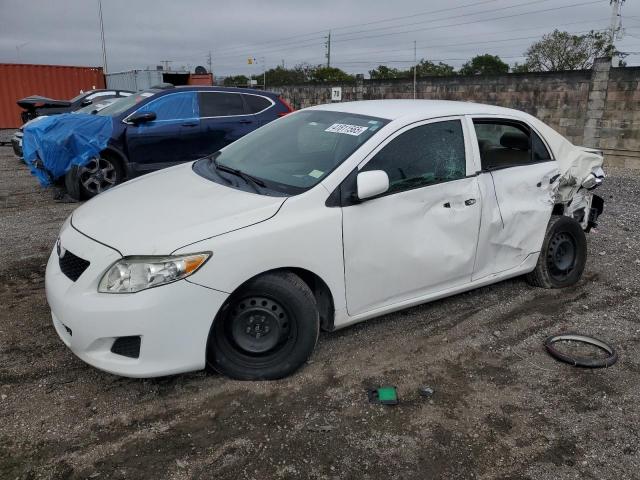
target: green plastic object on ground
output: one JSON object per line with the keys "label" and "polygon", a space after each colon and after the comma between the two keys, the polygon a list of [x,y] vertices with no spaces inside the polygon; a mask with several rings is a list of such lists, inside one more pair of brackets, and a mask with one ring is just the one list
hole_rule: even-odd
{"label": "green plastic object on ground", "polygon": [[385,386],[370,390],[369,390],[368,394],[370,403],[378,403],[388,405],[394,405],[398,404],[398,399],[396,387],[390,386]]}

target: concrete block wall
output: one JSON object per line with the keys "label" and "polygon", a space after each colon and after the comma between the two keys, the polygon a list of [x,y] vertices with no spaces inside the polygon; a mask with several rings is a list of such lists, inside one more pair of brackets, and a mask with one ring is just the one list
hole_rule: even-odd
{"label": "concrete block wall", "polygon": [[[470,76],[434,77],[419,79],[416,86],[416,97],[422,99],[440,99],[477,102],[498,105],[525,111],[537,117],[551,126],[575,144],[598,148],[605,151],[606,164],[640,169],[640,67],[611,68],[609,59],[599,59],[591,70],[500,75],[496,76]],[[345,84],[327,84],[272,87],[268,89],[279,93],[296,109],[330,102],[331,86],[342,86],[342,101],[413,98],[413,84],[411,80],[359,80],[355,83]]]}

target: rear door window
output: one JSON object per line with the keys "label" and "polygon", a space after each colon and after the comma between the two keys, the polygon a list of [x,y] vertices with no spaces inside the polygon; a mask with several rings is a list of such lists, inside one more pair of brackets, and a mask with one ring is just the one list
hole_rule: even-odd
{"label": "rear door window", "polygon": [[273,105],[272,101],[265,97],[257,95],[251,95],[245,94],[243,96],[247,104],[250,113],[258,113],[263,111],[267,109]]}
{"label": "rear door window", "polygon": [[241,94],[220,92],[198,92],[199,105],[200,111],[200,117],[204,118],[211,117],[229,116],[246,115],[244,103]]}
{"label": "rear door window", "polygon": [[498,169],[525,165],[552,160],[552,157],[541,138],[528,126],[519,122],[506,120],[494,120],[476,119],[474,123],[481,159],[482,169]]}

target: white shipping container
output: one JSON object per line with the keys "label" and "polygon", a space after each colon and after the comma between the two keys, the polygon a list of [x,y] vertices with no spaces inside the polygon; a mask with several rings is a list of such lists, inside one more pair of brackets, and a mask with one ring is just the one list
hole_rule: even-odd
{"label": "white shipping container", "polygon": [[113,73],[109,73],[105,75],[106,81],[106,88],[113,89],[121,89],[135,91],[146,90],[153,86],[163,83],[163,71],[157,70],[132,70],[128,71]]}

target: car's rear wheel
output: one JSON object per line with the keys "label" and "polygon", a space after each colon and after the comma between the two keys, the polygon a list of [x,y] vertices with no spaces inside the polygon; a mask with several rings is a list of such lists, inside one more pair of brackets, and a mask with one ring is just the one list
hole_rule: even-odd
{"label": "car's rear wheel", "polygon": [[93,158],[85,165],[81,167],[77,166],[73,166],[65,176],[65,184],[68,194],[76,200],[89,199],[105,191],[122,182],[124,178],[124,172],[120,161],[113,156],[102,152],[98,157]]}
{"label": "car's rear wheel", "polygon": [[539,258],[535,269],[526,276],[527,281],[532,285],[544,288],[563,288],[577,283],[581,277],[585,267],[587,252],[587,243],[585,234],[580,225],[576,220],[566,216],[552,216],[547,228]]}
{"label": "car's rear wheel", "polygon": [[216,318],[208,342],[207,355],[208,365],[228,377],[245,380],[266,380],[282,378],[294,372],[309,358],[316,344],[319,332],[319,316],[311,289],[297,276],[288,272],[273,272],[257,277],[230,298]]}

